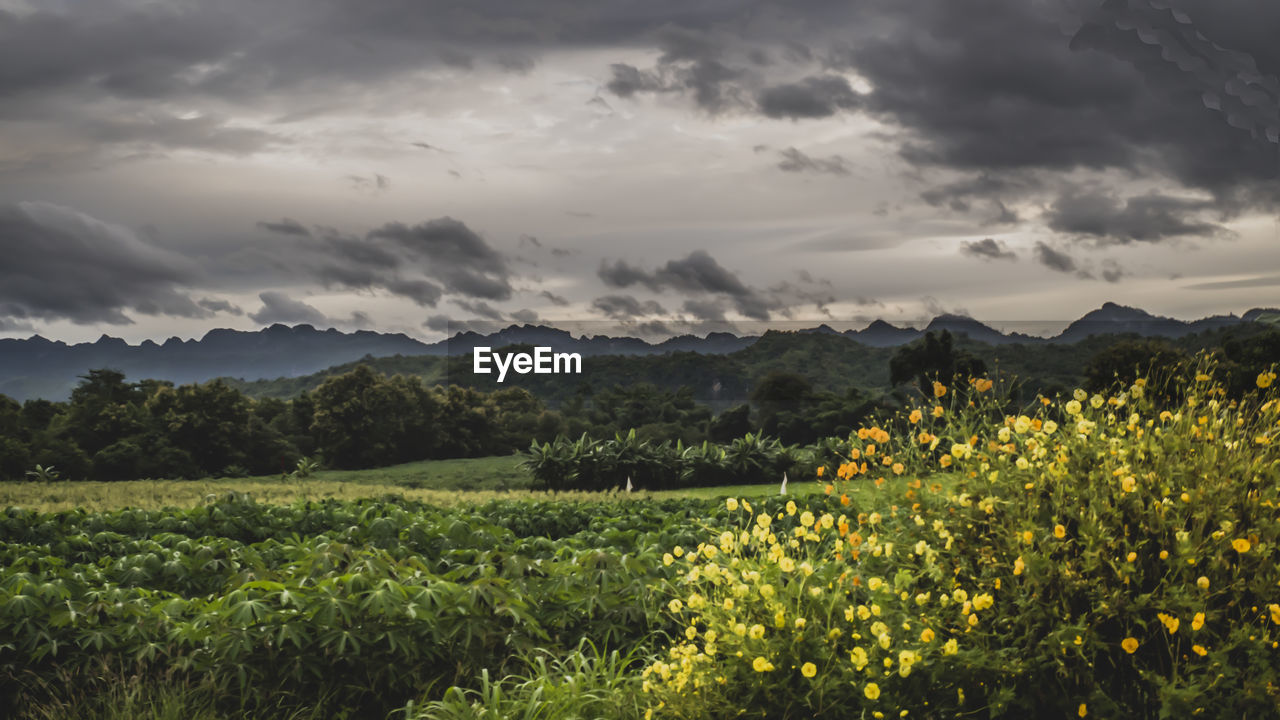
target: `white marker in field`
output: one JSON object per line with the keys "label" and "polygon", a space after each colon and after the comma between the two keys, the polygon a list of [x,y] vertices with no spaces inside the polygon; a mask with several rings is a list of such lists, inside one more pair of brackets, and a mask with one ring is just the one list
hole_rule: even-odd
{"label": "white marker in field", "polygon": [[784,473],[780,489],[780,495],[787,495],[787,476],[785,472]]}
{"label": "white marker in field", "polygon": [[633,489],[633,485],[630,476],[627,476],[626,492],[630,493]]}

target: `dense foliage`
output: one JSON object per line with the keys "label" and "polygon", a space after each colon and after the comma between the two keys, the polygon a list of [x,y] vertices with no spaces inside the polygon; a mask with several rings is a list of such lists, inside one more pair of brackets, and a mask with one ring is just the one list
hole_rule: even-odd
{"label": "dense foliage", "polygon": [[[845,480],[902,466],[913,475],[944,468],[962,478],[953,495],[924,480],[871,514],[825,502],[759,508],[733,498],[726,503],[735,516],[715,527],[692,549],[673,548],[663,560],[681,570],[665,612],[686,628],[643,671],[652,715],[666,717],[1009,717],[1276,718],[1280,713],[1280,403],[1272,390],[1275,372],[1256,375],[1257,391],[1233,401],[1203,359],[1191,375],[1178,378],[1178,392],[1143,378],[1093,394],[1080,389],[1063,400],[1041,399],[1014,416],[987,398],[992,385],[980,380],[960,403],[953,388],[936,383],[929,402],[909,416],[913,432],[896,435],[871,427],[852,436],[832,496]],[[1180,396],[1174,408],[1154,401]]]}
{"label": "dense foliage", "polygon": [[697,502],[634,503],[496,502],[474,508],[445,510],[400,500],[265,506],[232,495],[188,511],[65,512],[43,515],[10,507],[0,519],[0,695],[11,697],[30,690],[39,676],[91,677],[105,660],[155,680],[176,675],[200,679],[253,707],[278,703],[283,696],[309,703],[336,691],[346,710],[383,711],[458,684],[468,684],[484,670],[499,673],[521,652],[535,648],[575,649],[584,637],[608,647],[633,646],[664,622],[654,610],[653,587],[669,573],[659,561],[659,548],[692,541],[714,509]]}
{"label": "dense foliage", "polygon": [[594,440],[584,434],[574,441],[560,435],[552,442],[531,444],[524,464],[537,483],[548,490],[612,490],[622,486],[629,478],[636,489],[653,490],[758,483],[778,483],[786,472],[796,476],[810,475],[816,466],[813,452],[782,444],[777,440],[749,433],[723,446],[707,442],[686,447],[680,441],[655,443],[643,440],[633,431],[607,440]]}

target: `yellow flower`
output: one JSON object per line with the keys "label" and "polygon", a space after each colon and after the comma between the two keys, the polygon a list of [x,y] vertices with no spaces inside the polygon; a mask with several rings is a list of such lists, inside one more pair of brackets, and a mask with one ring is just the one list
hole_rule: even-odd
{"label": "yellow flower", "polygon": [[940,458],[939,463],[941,467],[945,468],[949,467],[952,463],[952,457],[949,455],[945,455]]}
{"label": "yellow flower", "polygon": [[810,662],[805,662],[801,668],[801,672],[804,677],[811,678],[815,676],[817,672],[816,666]]}
{"label": "yellow flower", "polygon": [[1022,539],[1024,543],[1029,543],[1033,542],[1034,536],[1033,532],[1029,530],[1025,530],[1021,535]]}
{"label": "yellow flower", "polygon": [[868,588],[873,592],[879,590],[883,583],[882,579],[878,577],[872,577],[868,579],[867,584]]}
{"label": "yellow flower", "polygon": [[1078,415],[1082,409],[1081,403],[1076,400],[1071,400],[1066,403],[1065,409],[1069,415]]}
{"label": "yellow flower", "polygon": [[1180,625],[1180,621],[1177,617],[1163,613],[1157,613],[1157,617],[1166,628],[1170,634],[1176,634],[1177,631]]}
{"label": "yellow flower", "polygon": [[1121,644],[1126,653],[1132,654],[1136,652],[1139,646],[1138,640],[1132,637],[1126,637]]}
{"label": "yellow flower", "polygon": [[867,698],[871,700],[875,700],[879,698],[880,694],[880,690],[877,684],[873,683],[868,683],[864,689],[864,693]]}
{"label": "yellow flower", "polygon": [[935,418],[940,418],[944,415],[945,411],[942,406],[938,405],[933,408],[932,413]]}
{"label": "yellow flower", "polygon": [[1208,578],[1204,576],[1197,577],[1196,585],[1202,590],[1208,590],[1210,586],[1210,582]]}
{"label": "yellow flower", "polygon": [[958,644],[956,639],[952,638],[945,642],[942,649],[943,651],[943,655],[955,655],[958,651]]}
{"label": "yellow flower", "polygon": [[765,633],[765,628],[760,624],[753,624],[748,632],[749,637],[753,639],[762,639]]}
{"label": "yellow flower", "polygon": [[1202,646],[1198,644],[1193,645],[1192,649],[1197,655],[1202,657],[1207,654],[1207,650]]}
{"label": "yellow flower", "polygon": [[1268,605],[1268,608],[1272,622],[1280,626],[1280,604],[1273,603]]}
{"label": "yellow flower", "polygon": [[731,511],[735,511],[739,508],[738,501],[734,498],[728,498],[726,501],[727,510]]}
{"label": "yellow flower", "polygon": [[673,599],[668,603],[669,610],[673,613],[678,613],[682,610],[683,604],[679,599]]}
{"label": "yellow flower", "polygon": [[1134,562],[1137,558],[1137,553],[1132,551],[1127,554],[1126,559],[1129,562]]}
{"label": "yellow flower", "polygon": [[922,632],[920,636],[921,642],[926,643],[932,642],[935,638],[935,634],[933,630],[929,628],[925,628]]}
{"label": "yellow flower", "polygon": [[674,563],[674,558],[671,553],[664,553],[663,558],[663,562],[665,566],[669,566]]}
{"label": "yellow flower", "polygon": [[794,560],[788,557],[784,557],[779,560],[778,565],[783,572],[792,572],[795,568]]}
{"label": "yellow flower", "polygon": [[1264,389],[1270,386],[1277,377],[1275,373],[1268,372],[1264,373],[1260,373],[1256,379],[1257,386]]}
{"label": "yellow flower", "polygon": [[794,501],[788,501],[785,507],[786,511],[788,515],[793,515],[797,512],[797,507]]}
{"label": "yellow flower", "polygon": [[914,409],[909,416],[909,422],[913,424],[917,424],[923,418],[922,412],[918,409]]}
{"label": "yellow flower", "polygon": [[1205,616],[1203,612],[1196,612],[1191,623],[1191,627],[1193,631],[1198,631],[1203,625],[1205,620]]}
{"label": "yellow flower", "polygon": [[1020,555],[1014,562],[1013,571],[1013,575],[1021,575],[1025,567],[1024,561]]}
{"label": "yellow flower", "polygon": [[758,656],[753,661],[752,666],[755,671],[761,673],[766,672],[773,669],[773,665],[763,657]]}
{"label": "yellow flower", "polygon": [[1061,539],[1065,537],[1066,531],[1065,527],[1060,524],[1055,525],[1053,533],[1056,538]]}
{"label": "yellow flower", "polygon": [[946,386],[939,382],[935,381],[933,383],[933,393],[935,397],[940,398],[946,395],[947,390]]}
{"label": "yellow flower", "polygon": [[802,526],[807,528],[813,526],[815,521],[815,517],[811,512],[807,510],[800,515],[800,522]]}
{"label": "yellow flower", "polygon": [[1232,548],[1238,553],[1243,554],[1249,551],[1251,547],[1251,543],[1248,539],[1238,538],[1232,541]]}
{"label": "yellow flower", "polygon": [[856,670],[862,670],[868,663],[869,659],[865,650],[860,647],[855,647],[850,653],[850,662],[854,665]]}
{"label": "yellow flower", "polygon": [[1088,713],[1087,706],[1084,702],[1079,704],[1077,712],[1078,717],[1082,718],[1086,717]]}

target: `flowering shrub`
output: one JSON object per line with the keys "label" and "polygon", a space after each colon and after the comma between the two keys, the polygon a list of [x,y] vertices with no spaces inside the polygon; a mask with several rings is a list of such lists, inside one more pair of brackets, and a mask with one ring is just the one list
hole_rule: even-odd
{"label": "flowering shrub", "polygon": [[[730,498],[731,520],[694,549],[673,549],[664,560],[681,568],[667,610],[683,631],[643,673],[651,717],[949,717],[973,714],[1010,717],[1276,717],[1280,701],[1280,500],[1280,407],[1268,372],[1258,377],[1256,393],[1227,402],[1206,366],[1182,386],[1179,406],[1158,408],[1144,379],[1104,396],[1076,391],[1069,399],[1041,399],[1017,414],[1006,415],[988,380],[977,380],[961,404],[941,405],[948,389],[937,384],[925,404],[899,419],[912,435],[898,438],[878,427],[854,433],[831,495],[804,507],[779,499],[758,507]],[[859,476],[882,477],[897,471],[917,476],[904,498],[889,498],[877,513],[846,506],[840,484]],[[959,478],[951,493],[925,475],[944,469]]]}

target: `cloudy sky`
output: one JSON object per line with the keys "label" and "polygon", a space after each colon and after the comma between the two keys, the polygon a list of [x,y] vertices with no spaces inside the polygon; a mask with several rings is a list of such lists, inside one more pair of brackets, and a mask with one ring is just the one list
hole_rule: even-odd
{"label": "cloudy sky", "polygon": [[651,332],[682,331],[705,321],[861,326],[874,317],[903,322],[955,311],[993,322],[1069,320],[1110,300],[1185,319],[1280,304],[1280,4],[1255,0],[432,0],[0,0],[0,336],[86,340],[107,333],[134,341],[285,322],[442,336],[451,322],[610,321]]}

